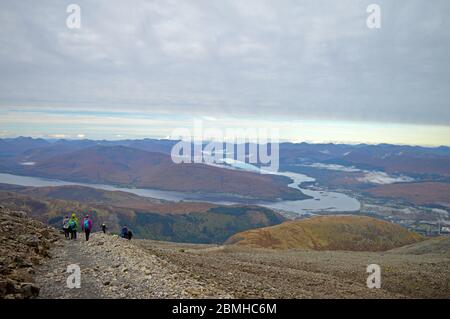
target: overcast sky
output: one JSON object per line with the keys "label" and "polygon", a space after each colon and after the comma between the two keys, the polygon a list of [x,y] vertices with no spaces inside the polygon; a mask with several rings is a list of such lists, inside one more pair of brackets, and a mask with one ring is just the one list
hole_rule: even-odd
{"label": "overcast sky", "polygon": [[[341,123],[364,127],[364,122],[381,127],[396,125],[395,129],[405,128],[402,134],[417,134],[413,128],[422,127],[425,144],[450,144],[449,138],[450,114],[449,98],[450,94],[450,0],[411,0],[407,1],[319,0],[224,0],[132,1],[112,0],[94,1],[28,0],[14,1],[0,0],[0,126],[0,135],[53,134],[94,135],[96,125],[112,131],[117,129],[118,119],[126,119],[136,129],[135,119],[158,122],[146,122],[142,125],[153,125],[152,136],[163,135],[164,123],[185,123],[192,117],[201,117],[213,120],[245,119],[246,123],[322,123],[317,129],[326,129],[325,123]],[[81,29],[73,30],[66,27],[67,7],[72,2],[81,6]],[[366,27],[367,7],[372,2],[381,6],[381,29],[370,29]],[[64,126],[55,124],[70,121]]]}

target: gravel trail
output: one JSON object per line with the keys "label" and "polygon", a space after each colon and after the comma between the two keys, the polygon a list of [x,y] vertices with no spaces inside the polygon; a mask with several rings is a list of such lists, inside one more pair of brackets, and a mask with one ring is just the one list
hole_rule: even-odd
{"label": "gravel trail", "polygon": [[[70,298],[74,299],[103,298],[230,298],[230,295],[214,287],[210,287],[192,277],[187,271],[163,260],[153,254],[138,247],[131,242],[114,236],[95,233],[88,242],[81,238],[75,241],[69,240],[60,242],[51,252],[52,258],[36,271],[35,281],[41,287],[40,298]],[[66,281],[69,275],[66,271],[69,264],[79,264],[81,272],[81,288],[68,289]]]}
{"label": "gravel trail", "polygon": [[[158,242],[143,240],[134,243],[161,258],[188,271],[199,280],[206,282],[228,292],[237,298],[450,298],[450,259],[448,253],[414,255],[396,251],[382,252],[320,251],[259,249],[230,246],[205,246]],[[381,289],[369,289],[366,284],[368,274],[365,269],[371,264],[378,264],[381,268]]]}
{"label": "gravel trail", "polygon": [[[41,288],[40,298],[450,298],[450,256],[446,253],[415,255],[407,251],[371,252],[278,250],[254,249],[231,246],[183,244],[145,240],[128,241],[114,236],[95,233],[88,243],[81,239],[77,241],[59,241],[57,246],[51,251],[52,258],[36,270],[36,282]],[[366,285],[367,274],[366,266],[373,263],[379,264],[382,270],[382,289],[369,289]],[[66,285],[66,267],[73,262],[80,265],[82,277],[80,289],[68,289]]]}

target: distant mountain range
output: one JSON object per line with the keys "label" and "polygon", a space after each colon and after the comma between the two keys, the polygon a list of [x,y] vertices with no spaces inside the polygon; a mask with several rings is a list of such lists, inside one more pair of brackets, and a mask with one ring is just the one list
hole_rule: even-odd
{"label": "distant mountain range", "polygon": [[[332,163],[347,166],[356,166],[360,168],[376,169],[391,173],[398,173],[424,175],[442,175],[450,177],[450,147],[445,146],[437,147],[430,147],[384,144],[373,145],[363,144],[354,145],[329,143],[325,144],[291,143],[284,142],[279,144],[280,152],[280,162],[283,166],[301,163]],[[28,137],[20,137],[16,138],[0,139],[0,159],[12,159],[20,161],[32,161],[41,162],[51,158],[94,146],[124,146],[145,151],[170,154],[171,148],[179,141],[150,139],[109,141],[103,140],[56,140],[36,139]]]}
{"label": "distant mountain range", "polygon": [[302,143],[298,144],[288,143],[284,143],[280,145],[280,161],[283,166],[288,166],[301,163],[305,164],[319,162],[319,163],[338,164],[344,166],[354,166],[361,169],[378,170],[388,173],[397,174],[406,174],[414,176],[433,177],[438,176],[450,177],[450,147],[428,147],[396,145],[385,144],[373,145],[361,144],[357,145],[335,144],[314,144]]}
{"label": "distant mountain range", "polygon": [[[264,174],[265,175],[202,164],[189,163],[175,164],[167,153],[145,151],[141,149],[150,146],[143,142],[136,141],[128,144],[141,145],[140,149],[129,146],[115,145],[109,142],[100,142],[96,144],[91,141],[59,141],[52,143],[42,140],[21,138],[0,143],[0,152],[2,160],[0,170],[4,172],[79,182],[109,184],[124,187],[144,188],[174,191],[229,194],[256,199],[270,200],[283,199],[304,199],[309,198],[300,191],[287,186],[291,181],[288,177]],[[157,145],[162,149],[167,149],[158,143],[149,142]],[[35,143],[38,148],[32,148]]]}
{"label": "distant mountain range", "polygon": [[[300,191],[289,187],[290,179],[284,176],[264,175],[201,164],[186,164],[176,165],[171,161],[170,150],[179,141],[150,139],[109,141],[81,140],[57,140],[35,139],[28,137],[0,139],[0,171],[14,174],[36,176],[79,182],[111,184],[117,186],[147,188],[165,190],[216,194],[220,197],[228,195],[235,195],[245,200],[255,199],[272,201],[279,199],[289,200],[310,198]],[[375,145],[360,144],[356,145],[334,144],[282,143],[278,146],[280,150],[280,169],[305,174],[314,178],[319,185],[332,189],[341,188],[364,192],[369,196],[399,198],[415,204],[422,203],[430,204],[449,203],[450,197],[444,193],[450,182],[450,147],[427,147],[383,144]],[[367,172],[375,172],[375,178],[392,180],[393,185],[388,188],[371,183],[371,176],[367,176]],[[420,200],[409,194],[412,190],[421,196]],[[415,186],[408,186],[405,180],[416,182]],[[422,198],[424,194],[429,194],[427,198]]]}

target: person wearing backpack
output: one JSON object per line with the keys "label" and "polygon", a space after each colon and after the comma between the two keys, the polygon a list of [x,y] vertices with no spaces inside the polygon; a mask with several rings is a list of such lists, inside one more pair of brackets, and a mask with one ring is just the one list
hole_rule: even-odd
{"label": "person wearing backpack", "polygon": [[128,233],[126,238],[129,240],[131,240],[133,236],[133,234],[131,230],[128,230]]}
{"label": "person wearing backpack", "polygon": [[70,234],[70,239],[75,240],[77,239],[78,221],[78,220],[75,213],[74,212],[71,216],[71,217],[69,220],[68,227]]}
{"label": "person wearing backpack", "polygon": [[120,236],[122,238],[128,238],[128,229],[126,225],[124,225],[121,231]]}
{"label": "person wearing backpack", "polygon": [[64,233],[66,239],[69,239],[69,232],[70,234],[69,227],[69,220],[70,220],[69,216],[66,216],[63,220],[62,226]]}
{"label": "person wearing backpack", "polygon": [[83,221],[82,230],[83,231],[85,232],[86,240],[87,242],[89,239],[89,238],[92,228],[92,221],[90,220],[88,215],[86,215]]}

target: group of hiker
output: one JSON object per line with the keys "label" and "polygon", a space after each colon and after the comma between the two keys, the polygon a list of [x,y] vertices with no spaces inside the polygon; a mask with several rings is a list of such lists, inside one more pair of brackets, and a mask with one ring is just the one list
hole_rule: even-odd
{"label": "group of hiker", "polygon": [[[66,239],[75,240],[77,239],[77,234],[79,227],[79,220],[74,212],[71,217],[67,216],[63,219],[63,224],[62,228]],[[85,215],[85,216],[81,224],[81,231],[85,233],[86,242],[88,241],[93,227],[93,223],[89,216],[90,215]],[[125,238],[131,241],[133,235],[126,225],[124,225],[120,233],[120,237]],[[107,227],[105,223],[102,223],[100,227],[103,233],[106,233]]]}
{"label": "group of hiker", "polygon": [[125,224],[121,231],[120,237],[130,240],[131,240],[131,239],[133,235],[131,229],[130,231],[126,225]]}

